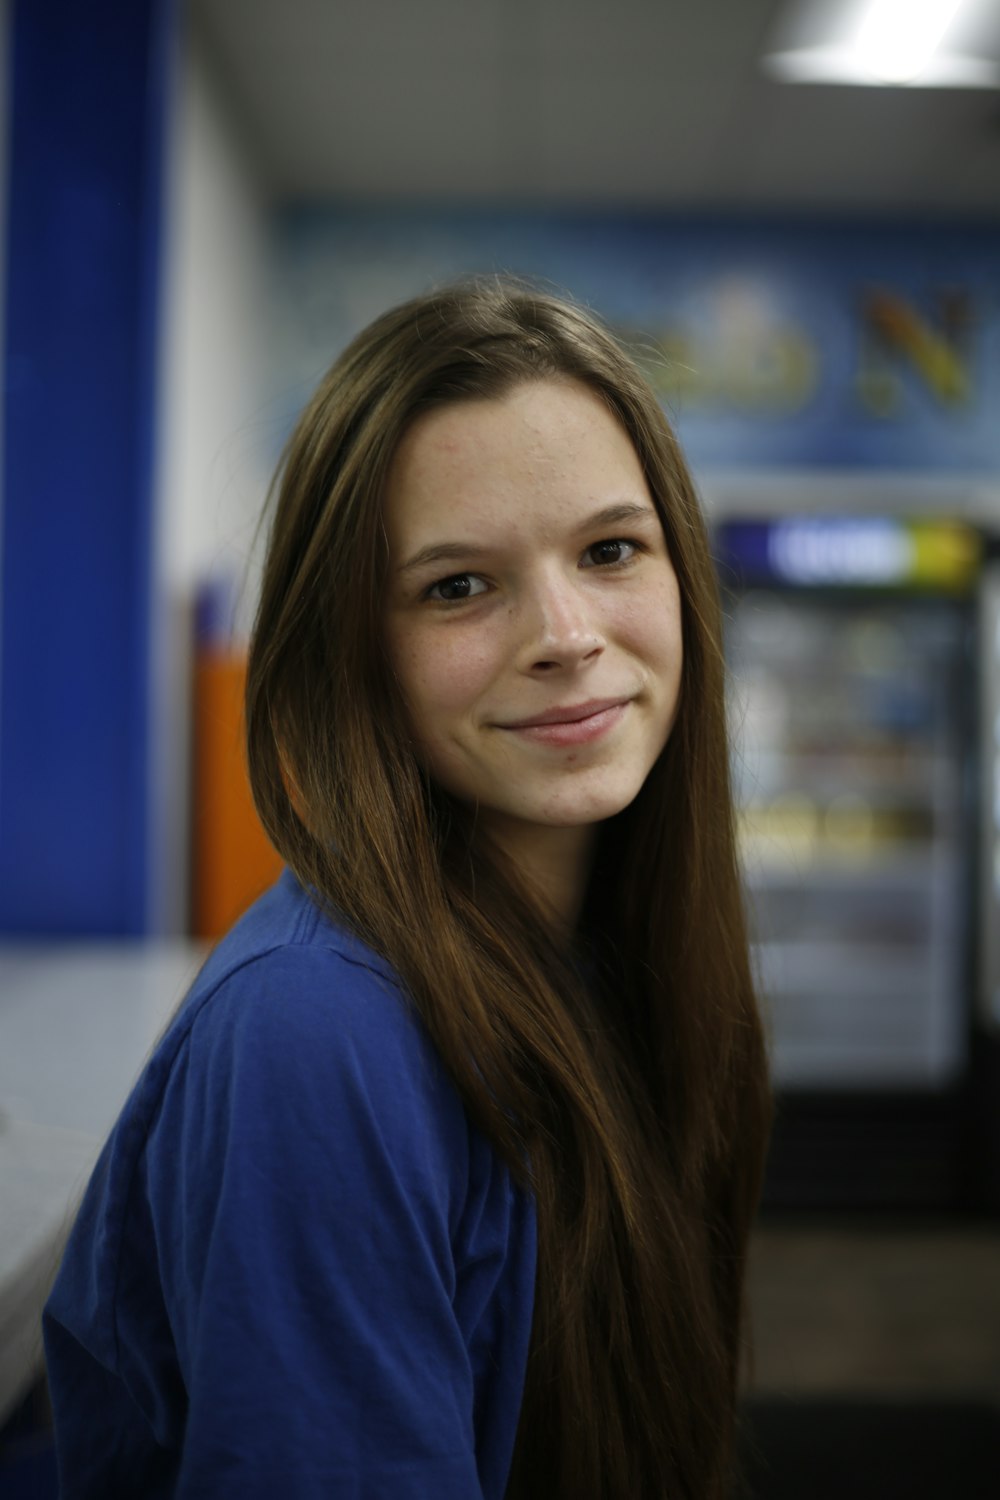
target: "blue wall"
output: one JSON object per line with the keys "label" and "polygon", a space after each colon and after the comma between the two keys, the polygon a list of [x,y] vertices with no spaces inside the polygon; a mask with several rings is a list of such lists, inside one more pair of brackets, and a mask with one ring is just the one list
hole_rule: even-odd
{"label": "blue wall", "polygon": [[135,934],[146,928],[149,602],[153,421],[162,147],[172,12],[170,0],[18,0],[12,11],[10,149],[7,264],[0,671],[0,932],[26,934]]}
{"label": "blue wall", "polygon": [[388,305],[454,276],[505,271],[541,279],[592,306],[642,353],[696,471],[804,468],[998,476],[1000,457],[1000,225],[830,220],[686,218],[661,214],[521,213],[358,209],[289,211],[280,225],[279,250],[289,335],[289,388],[316,373],[357,329]]}

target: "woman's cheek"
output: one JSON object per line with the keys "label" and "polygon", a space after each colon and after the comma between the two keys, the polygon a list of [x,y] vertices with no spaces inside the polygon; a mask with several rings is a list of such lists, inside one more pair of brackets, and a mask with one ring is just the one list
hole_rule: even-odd
{"label": "woman's cheek", "polygon": [[453,626],[449,628],[416,632],[409,642],[403,673],[407,694],[415,710],[432,708],[441,713],[459,713],[472,708],[494,679],[498,668],[497,653],[490,643]]}
{"label": "woman's cheek", "polygon": [[633,642],[642,655],[653,658],[671,658],[679,654],[682,648],[682,626],[679,591],[671,569],[670,575],[657,581],[657,585],[626,601],[618,623],[624,636]]}

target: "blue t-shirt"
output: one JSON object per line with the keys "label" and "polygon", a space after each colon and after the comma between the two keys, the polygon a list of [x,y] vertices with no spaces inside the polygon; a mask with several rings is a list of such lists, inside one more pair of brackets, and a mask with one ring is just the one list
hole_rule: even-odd
{"label": "blue t-shirt", "polygon": [[94,1171],[43,1319],[63,1499],[236,1497],[247,1500],[502,1500],[522,1396],[533,1304],[536,1243],[533,1207],[468,1116],[421,1023],[383,960],[327,920],[288,872],[216,948],[134,1088]]}

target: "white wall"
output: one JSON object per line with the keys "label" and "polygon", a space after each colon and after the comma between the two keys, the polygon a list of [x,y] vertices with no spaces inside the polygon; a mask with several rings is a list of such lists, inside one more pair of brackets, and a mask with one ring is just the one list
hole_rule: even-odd
{"label": "white wall", "polygon": [[[266,368],[270,308],[267,204],[250,151],[206,47],[195,31],[178,37],[165,180],[153,601],[151,870],[151,930],[164,933],[184,931],[187,915],[192,606],[196,588],[206,577],[230,574],[241,581],[248,569],[254,532],[267,489],[281,417],[269,414]],[[245,625],[254,589],[252,579],[241,619]]]}

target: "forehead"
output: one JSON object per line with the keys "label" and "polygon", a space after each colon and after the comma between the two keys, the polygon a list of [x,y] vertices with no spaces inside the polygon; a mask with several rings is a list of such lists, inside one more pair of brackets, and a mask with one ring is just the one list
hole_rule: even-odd
{"label": "forehead", "polygon": [[535,511],[542,505],[586,507],[628,494],[648,498],[643,470],[628,434],[600,396],[585,385],[571,380],[546,380],[521,383],[500,398],[454,402],[422,414],[405,433],[390,467],[385,497],[386,521],[390,531],[440,519],[444,511],[457,510],[484,521],[518,506]]}

